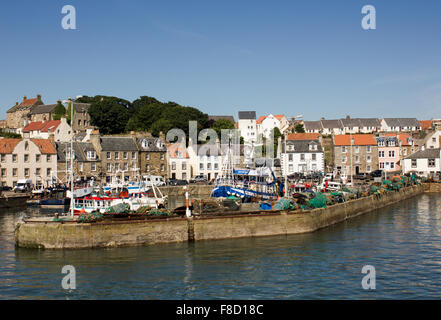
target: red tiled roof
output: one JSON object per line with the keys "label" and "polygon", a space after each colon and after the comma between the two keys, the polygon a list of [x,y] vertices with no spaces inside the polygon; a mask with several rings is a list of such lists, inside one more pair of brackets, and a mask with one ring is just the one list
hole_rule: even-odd
{"label": "red tiled roof", "polygon": [[281,114],[282,115],[275,115],[273,116],[279,120],[279,121],[285,116]]}
{"label": "red tiled roof", "polygon": [[432,127],[432,121],[430,120],[420,120],[419,122],[421,125],[422,130],[424,130],[428,129]]}
{"label": "red tiled roof", "polygon": [[23,100],[23,102],[19,105],[24,106],[31,106],[35,104],[37,102],[37,98],[32,98],[34,99],[27,99]]}
{"label": "red tiled roof", "polygon": [[22,139],[0,139],[0,153],[4,154],[8,154],[12,153],[15,147],[21,140]]}
{"label": "red tiled roof", "polygon": [[402,144],[402,146],[411,146],[411,145],[408,141],[409,137],[410,138],[408,134],[401,134],[397,135],[397,138],[401,140]]}
{"label": "red tiled roof", "polygon": [[55,148],[51,141],[48,139],[31,139],[32,142],[36,144],[42,154],[55,154],[57,153]]}
{"label": "red tiled roof", "polygon": [[376,145],[377,141],[376,140],[372,134],[355,134],[353,135],[335,135],[334,138],[334,145],[339,146],[350,146],[351,144],[351,139],[350,141],[351,136],[352,136],[353,140],[353,145],[360,145],[358,146],[367,145]]}
{"label": "red tiled roof", "polygon": [[44,121],[42,128],[39,130],[42,132],[52,132],[58,127],[61,122],[61,120],[50,120],[45,122]]}
{"label": "red tiled roof", "polygon": [[262,123],[262,121],[268,116],[260,116],[256,122],[258,124]]}
{"label": "red tiled roof", "polygon": [[171,158],[178,158],[178,152],[179,150],[182,154],[182,157],[185,158],[189,158],[189,156],[184,146],[180,143],[174,143],[167,146]]}
{"label": "red tiled roof", "polygon": [[319,133],[293,133],[288,135],[287,140],[318,140],[320,135]]}
{"label": "red tiled roof", "polygon": [[36,122],[31,122],[25,127],[24,127],[22,131],[24,132],[28,132],[32,131],[41,130],[42,126],[43,128],[44,123],[40,121]]}

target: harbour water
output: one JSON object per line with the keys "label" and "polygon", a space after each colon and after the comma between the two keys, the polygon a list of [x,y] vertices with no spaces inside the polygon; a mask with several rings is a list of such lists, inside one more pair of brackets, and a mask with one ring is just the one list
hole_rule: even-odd
{"label": "harbour water", "polygon": [[[161,245],[141,247],[79,250],[40,250],[15,248],[13,235],[15,222],[24,216],[38,216],[44,214],[36,209],[1,211],[0,218],[0,299],[342,299],[423,299],[441,299],[441,194],[424,194],[310,234]],[[76,270],[76,290],[62,290],[61,281],[64,276],[61,272],[63,265],[73,265]],[[376,271],[376,289],[367,291],[362,288],[361,281],[364,276],[361,272],[363,265],[373,265]],[[183,199],[175,199],[173,204],[181,205]]]}

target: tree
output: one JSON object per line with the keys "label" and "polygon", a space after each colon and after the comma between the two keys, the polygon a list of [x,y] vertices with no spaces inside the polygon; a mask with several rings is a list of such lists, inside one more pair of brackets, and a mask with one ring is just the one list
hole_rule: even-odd
{"label": "tree", "polygon": [[[70,103],[68,103],[67,113],[66,116],[66,120],[69,125],[71,125],[72,109],[71,111],[72,105],[71,101]],[[75,107],[73,110],[73,114],[75,114]]]}
{"label": "tree", "polygon": [[[54,110],[53,120],[60,120],[62,116],[66,114],[66,110],[62,103],[59,100]],[[70,115],[69,116],[70,118]]]}
{"label": "tree", "polygon": [[84,96],[76,100],[77,102],[90,103],[91,105],[88,111],[91,119],[91,124],[99,128],[100,132],[104,134],[118,134],[126,132],[126,127],[130,117],[129,109],[131,109],[131,102],[117,97],[105,96],[99,96],[91,97]]}
{"label": "tree", "polygon": [[235,127],[234,123],[230,120],[226,119],[220,119],[216,121],[215,121],[212,127],[212,129],[216,131],[217,134],[219,139],[221,139],[221,133],[222,129],[227,129],[231,130],[235,128]]}
{"label": "tree", "polygon": [[295,128],[295,132],[300,133],[305,133],[304,125],[300,123],[298,123],[297,125],[296,123],[294,130]]}

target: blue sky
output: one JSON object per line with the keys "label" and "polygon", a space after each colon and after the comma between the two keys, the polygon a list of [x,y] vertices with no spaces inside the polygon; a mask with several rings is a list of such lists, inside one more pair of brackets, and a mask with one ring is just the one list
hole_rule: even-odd
{"label": "blue sky", "polygon": [[[57,99],[80,95],[111,95],[133,100],[142,95],[153,96],[162,101],[171,101],[196,107],[209,114],[233,114],[236,119],[238,110],[256,110],[258,115],[270,113],[292,116],[301,114],[308,120],[343,117],[347,115],[363,117],[416,117],[420,119],[441,118],[441,1],[372,0],[300,1],[176,1],[94,0],[32,1],[17,0],[0,2],[0,119],[7,117],[5,112],[25,95],[32,98],[40,92],[45,103],[55,103]],[[361,29],[361,8],[368,3],[374,5],[377,12],[377,29],[368,31]],[[68,4],[75,6],[77,13],[77,30],[63,30],[61,8]]]}

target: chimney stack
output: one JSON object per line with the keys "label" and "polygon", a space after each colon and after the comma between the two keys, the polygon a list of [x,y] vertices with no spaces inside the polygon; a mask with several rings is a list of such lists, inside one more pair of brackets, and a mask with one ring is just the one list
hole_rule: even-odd
{"label": "chimney stack", "polygon": [[40,101],[41,101],[41,94],[37,94],[37,100]]}
{"label": "chimney stack", "polygon": [[23,100],[27,100],[27,96],[25,96],[24,95]]}

